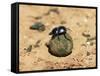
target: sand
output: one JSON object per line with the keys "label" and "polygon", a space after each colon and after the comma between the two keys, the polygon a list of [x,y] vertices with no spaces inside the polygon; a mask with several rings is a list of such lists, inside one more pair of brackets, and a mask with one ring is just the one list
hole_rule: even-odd
{"label": "sand", "polygon": [[[96,36],[96,9],[81,8],[67,7],[57,7],[51,6],[53,7],[48,6],[44,6],[28,5],[20,5],[19,8],[19,32],[20,30],[19,37],[19,70],[22,71],[26,71],[45,70],[53,70],[58,69],[81,68],[85,68],[96,67],[96,39],[86,42],[87,38],[87,37],[84,36],[83,33],[88,34],[92,37],[91,38]],[[48,52],[48,48],[44,45],[51,39],[51,36],[49,34],[54,27],[60,26],[61,25],[62,25],[71,30],[66,31],[69,33],[73,40],[73,46],[72,53],[69,55],[65,57],[56,57],[52,55]],[[32,30],[28,29],[36,22],[41,22],[45,25],[46,29],[45,31],[41,32],[40,32],[37,30]],[[54,12],[50,12],[48,15],[48,10],[55,8],[59,10],[59,13]],[[32,45],[32,48],[30,52],[29,53],[26,49],[31,45]],[[40,40],[39,44],[38,45],[40,46],[34,47],[34,45]],[[36,19],[36,17],[41,17],[40,19]],[[91,46],[91,42],[93,43]]]}

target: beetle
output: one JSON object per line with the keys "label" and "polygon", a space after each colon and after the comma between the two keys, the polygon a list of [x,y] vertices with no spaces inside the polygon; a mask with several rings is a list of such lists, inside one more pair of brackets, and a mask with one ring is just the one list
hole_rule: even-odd
{"label": "beetle", "polygon": [[56,37],[58,37],[59,40],[59,35],[64,35],[64,36],[67,40],[67,38],[65,34],[66,34],[67,30],[66,27],[62,26],[58,26],[60,27],[56,27],[48,34],[51,35],[52,35],[52,39]]}

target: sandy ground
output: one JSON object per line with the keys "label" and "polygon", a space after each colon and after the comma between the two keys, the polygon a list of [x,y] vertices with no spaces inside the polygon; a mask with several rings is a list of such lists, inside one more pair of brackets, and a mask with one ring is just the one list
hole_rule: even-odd
{"label": "sandy ground", "polygon": [[[95,67],[96,65],[96,43],[95,39],[87,42],[86,43],[87,37],[84,36],[83,33],[88,34],[89,34],[91,38],[96,36],[96,10],[94,9],[81,8],[57,7],[42,6],[28,5],[20,5],[19,14],[19,28],[20,32],[19,37],[20,35],[19,42],[19,53],[20,57],[19,66],[19,70],[22,71],[27,71],[42,70],[46,70],[61,69],[78,68],[82,68]],[[51,36],[49,34],[54,27],[58,26],[61,25],[62,25],[70,29],[68,32],[72,38],[73,40],[73,46],[72,53],[69,55],[65,57],[56,57],[52,55],[48,52],[48,48],[44,45],[51,39]],[[41,32],[40,32],[36,30],[32,30],[28,29],[36,22],[41,22],[45,25],[46,29],[45,31]],[[58,14],[55,12],[50,12],[49,14],[45,14],[51,9],[54,9],[52,8],[56,8],[59,10],[59,14]],[[32,49],[29,53],[26,49],[31,45],[32,45]],[[38,40],[40,40],[39,46],[38,47],[34,47]],[[40,19],[36,19],[36,17],[41,17]],[[92,42],[93,44],[90,43]]]}

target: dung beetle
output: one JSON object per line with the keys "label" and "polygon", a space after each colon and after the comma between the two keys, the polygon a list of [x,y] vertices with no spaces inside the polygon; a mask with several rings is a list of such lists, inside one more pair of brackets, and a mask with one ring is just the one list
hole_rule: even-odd
{"label": "dung beetle", "polygon": [[66,27],[62,26],[58,26],[60,27],[56,27],[48,34],[51,35],[52,35],[52,39],[56,37],[57,35],[59,40],[59,35],[64,35],[64,36],[67,40],[67,38],[65,34],[66,34],[67,30]]}

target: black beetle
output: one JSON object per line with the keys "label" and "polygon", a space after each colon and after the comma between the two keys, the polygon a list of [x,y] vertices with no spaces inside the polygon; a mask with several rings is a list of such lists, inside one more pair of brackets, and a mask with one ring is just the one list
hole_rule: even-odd
{"label": "black beetle", "polygon": [[51,35],[52,35],[52,39],[56,37],[57,35],[59,40],[59,35],[64,35],[65,39],[66,38],[66,34],[65,36],[67,29],[66,31],[66,27],[62,26],[58,26],[60,27],[56,27],[48,34]]}

